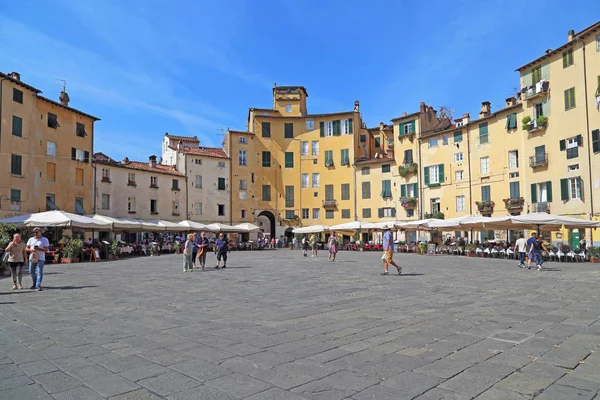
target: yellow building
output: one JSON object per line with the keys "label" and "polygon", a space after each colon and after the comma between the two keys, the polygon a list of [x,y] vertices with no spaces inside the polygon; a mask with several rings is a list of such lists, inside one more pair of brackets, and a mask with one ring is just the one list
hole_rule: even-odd
{"label": "yellow building", "polygon": [[[307,109],[307,90],[300,86],[278,86],[273,89],[273,109],[249,109],[247,131],[243,132],[229,130],[223,144],[232,160],[232,215],[234,223],[245,222],[258,223],[266,234],[280,236],[285,234],[290,235],[293,227],[320,224],[332,225],[355,220],[356,216],[355,177],[353,164],[357,154],[367,154],[367,131],[363,126],[359,110],[359,103],[355,102],[353,111],[322,114],[308,114]],[[241,185],[242,180],[247,182],[247,187]]]}
{"label": "yellow building", "polygon": [[94,131],[94,122],[99,119],[69,106],[69,95],[65,92],[60,92],[60,103],[41,96],[41,91],[21,81],[18,73],[0,74],[0,218],[7,218],[18,214],[33,213],[55,209],[82,214],[91,212],[93,208],[93,195],[94,179],[92,162]]}

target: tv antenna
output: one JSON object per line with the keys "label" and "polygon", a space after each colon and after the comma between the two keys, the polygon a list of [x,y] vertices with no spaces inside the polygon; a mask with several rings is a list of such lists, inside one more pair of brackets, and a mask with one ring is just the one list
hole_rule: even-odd
{"label": "tv antenna", "polygon": [[54,80],[58,81],[62,83],[62,91],[66,93],[66,83],[67,81],[63,79],[56,79]]}

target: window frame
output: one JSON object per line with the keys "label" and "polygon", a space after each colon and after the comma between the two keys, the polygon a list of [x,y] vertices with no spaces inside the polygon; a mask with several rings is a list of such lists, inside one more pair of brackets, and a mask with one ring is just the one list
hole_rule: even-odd
{"label": "window frame", "polygon": [[464,157],[463,152],[459,152],[454,154],[455,156],[455,163],[458,163],[464,161]]}
{"label": "window frame", "polygon": [[12,101],[17,103],[19,104],[23,104],[23,91],[20,90],[16,88],[13,88],[13,94]]}
{"label": "window frame", "polygon": [[[480,157],[480,174],[483,175],[487,175],[491,173],[490,160],[489,156],[483,156],[485,157]],[[484,160],[486,168],[484,170]]]}
{"label": "window frame", "polygon": [[[456,212],[465,212],[466,210],[465,196],[463,195],[458,195],[460,196],[456,196]],[[460,204],[463,207],[459,207]]]}
{"label": "window frame", "polygon": [[[581,178],[579,177],[570,177],[572,178],[568,178],[569,191],[569,200],[581,200],[582,198]],[[572,191],[574,190],[575,192]]]}
{"label": "window frame", "polygon": [[239,166],[247,166],[247,154],[246,150],[238,150],[238,162]]}
{"label": "window frame", "polygon": [[436,137],[432,137],[434,138],[430,138],[428,142],[428,148],[435,148],[439,146],[438,141],[439,143],[439,139]]}
{"label": "window frame", "polygon": [[319,154],[319,141],[317,140],[313,141],[311,141],[311,156],[318,156]]}
{"label": "window frame", "polygon": [[[312,173],[311,178],[311,182],[312,188],[320,188],[320,173]],[[315,177],[317,178],[315,183]]]}
{"label": "window frame", "polygon": [[310,177],[309,173],[301,173],[301,187],[302,189],[306,188],[310,188]]}
{"label": "window frame", "polygon": [[[46,156],[56,156],[56,143],[51,141],[47,141],[46,152]],[[53,151],[49,151],[52,149],[53,149]]]}
{"label": "window frame", "polygon": [[[460,181],[464,180],[464,170],[458,170],[456,171],[455,172],[455,179],[456,181]],[[460,177],[459,177],[458,173],[459,174],[460,172]]]}
{"label": "window frame", "polygon": [[[508,151],[508,166],[509,170],[514,170],[519,168],[519,161],[518,150],[512,150]],[[514,155],[514,158],[511,158],[512,155]]]}
{"label": "window frame", "polygon": [[307,157],[309,154],[309,142],[307,141],[301,141],[300,148],[300,153],[301,157]]}
{"label": "window frame", "polygon": [[576,108],[575,93],[575,87],[570,88],[564,91],[565,111],[568,111]]}

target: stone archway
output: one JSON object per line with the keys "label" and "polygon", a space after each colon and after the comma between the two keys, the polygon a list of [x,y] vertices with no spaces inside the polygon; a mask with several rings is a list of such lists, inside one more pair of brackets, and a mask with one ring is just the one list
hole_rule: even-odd
{"label": "stone archway", "polygon": [[275,218],[273,213],[269,211],[262,211],[257,215],[257,219],[260,217],[264,217],[268,219],[269,221],[270,229],[266,232],[264,233],[269,233],[271,238],[275,238],[276,232]]}

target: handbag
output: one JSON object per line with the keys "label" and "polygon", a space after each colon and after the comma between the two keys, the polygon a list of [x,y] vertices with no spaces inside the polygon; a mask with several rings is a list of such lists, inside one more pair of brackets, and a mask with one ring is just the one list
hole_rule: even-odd
{"label": "handbag", "polygon": [[3,255],[1,260],[3,263],[7,263],[10,256],[10,253],[7,251],[5,251]]}

